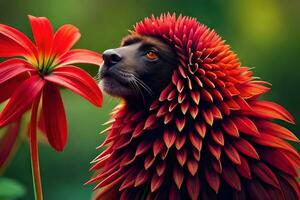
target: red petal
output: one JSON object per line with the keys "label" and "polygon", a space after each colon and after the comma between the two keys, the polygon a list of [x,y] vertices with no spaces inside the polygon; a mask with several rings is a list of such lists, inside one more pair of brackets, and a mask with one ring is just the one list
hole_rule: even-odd
{"label": "red petal", "polygon": [[232,145],[228,144],[224,146],[224,151],[227,156],[234,164],[239,165],[241,164],[241,162],[239,154],[237,151]]}
{"label": "red petal", "polygon": [[64,66],[66,67],[61,67],[54,69],[50,75],[43,77],[47,80],[57,84],[65,87],[77,93],[92,103],[97,106],[101,106],[103,97],[101,92],[98,86],[95,81],[88,73],[81,69],[77,67],[71,66]]}
{"label": "red petal", "polygon": [[224,137],[222,131],[219,129],[215,129],[217,130],[211,130],[211,135],[213,140],[218,144],[222,146],[224,146]]}
{"label": "red petal", "polygon": [[201,137],[197,134],[192,133],[194,132],[189,132],[189,139],[193,146],[199,151],[201,151],[202,147],[202,138],[199,138]]}
{"label": "red petal", "polygon": [[79,40],[80,36],[79,29],[72,25],[68,24],[61,26],[56,32],[54,36],[54,40],[53,45],[52,54],[54,54],[58,56],[60,56],[64,54],[72,48],[75,43]]}
{"label": "red petal", "polygon": [[293,141],[299,142],[299,139],[290,131],[284,127],[269,121],[265,120],[261,120],[257,122],[257,126],[259,127],[260,131],[268,134],[271,135],[285,139]]}
{"label": "red petal", "polygon": [[98,65],[99,66],[102,62],[102,58],[101,54],[88,50],[84,49],[74,49],[67,52],[67,53],[60,57],[58,63],[59,63],[58,66],[63,66],[77,63],[90,64]]}
{"label": "red petal", "polygon": [[135,182],[134,187],[137,187],[145,183],[150,177],[150,176],[149,172],[144,170],[143,168],[137,175]]}
{"label": "red petal", "polygon": [[208,183],[211,188],[217,193],[218,193],[220,185],[220,179],[219,174],[217,174],[214,170],[206,168],[205,171],[205,176]]}
{"label": "red petal", "polygon": [[261,101],[257,100],[251,102],[251,106],[254,111],[252,114],[250,113],[248,114],[252,115],[259,117],[274,119],[280,119],[290,123],[295,123],[295,120],[291,114],[284,108],[278,104],[274,103],[275,102]]}
{"label": "red petal", "polygon": [[166,148],[169,148],[174,144],[176,139],[176,135],[175,131],[173,131],[165,130],[163,136],[164,141],[166,146],[168,147]]}
{"label": "red petal", "polygon": [[[1,103],[11,97],[11,96],[22,83],[27,79],[28,79],[30,75],[26,73],[24,73],[9,79],[10,80],[3,82],[5,83],[0,84],[0,103]],[[5,92],[2,92],[3,91]]]}
{"label": "red petal", "polygon": [[228,118],[229,119],[227,119],[222,122],[222,126],[225,131],[226,132],[230,135],[234,137],[239,137],[239,133],[238,129],[235,124],[232,120]]}
{"label": "red petal", "polygon": [[240,156],[241,163],[240,165],[236,165],[236,168],[240,175],[248,179],[252,179],[250,168],[248,163],[246,159],[242,156]]}
{"label": "red petal", "polygon": [[150,128],[156,123],[157,119],[155,114],[153,114],[149,116],[146,121],[144,127],[144,129],[146,129]]}
{"label": "red petal", "polygon": [[196,175],[194,176],[188,176],[187,179],[186,184],[187,190],[189,195],[192,200],[197,200],[199,196],[200,192],[200,181],[198,176]]}
{"label": "red petal", "polygon": [[276,137],[266,134],[263,133],[259,138],[251,138],[251,140],[260,145],[270,147],[277,148],[289,151],[290,152],[297,156],[299,159],[299,155],[298,153],[290,144],[283,140],[277,137]]}
{"label": "red petal", "polygon": [[173,172],[173,178],[176,185],[178,189],[180,189],[183,182],[184,176],[184,174],[182,168],[176,167],[174,167]]}
{"label": "red petal", "polygon": [[270,200],[269,194],[267,192],[260,182],[254,179],[254,180],[249,181],[247,184],[245,184],[246,187],[249,195],[249,199],[266,199]]}
{"label": "red petal", "polygon": [[156,172],[158,176],[159,176],[163,175],[166,169],[166,162],[162,161],[163,162],[159,162],[156,166]]}
{"label": "red petal", "polygon": [[36,71],[33,67],[24,60],[20,59],[11,59],[0,63],[0,84],[25,72]]}
{"label": "red petal", "polygon": [[270,168],[262,162],[255,163],[257,164],[252,165],[252,171],[258,178],[266,183],[278,188],[279,190],[280,188],[279,182],[276,176]]}
{"label": "red petal", "polygon": [[176,155],[178,162],[181,166],[185,166],[184,165],[187,159],[187,150],[188,149],[184,148],[180,150],[178,150],[176,151]]}
{"label": "red petal", "polygon": [[179,132],[181,132],[185,126],[186,122],[185,117],[184,117],[180,119],[178,117],[175,122],[176,122],[176,126]]}
{"label": "red petal", "polygon": [[259,159],[259,156],[254,147],[246,140],[242,138],[238,138],[238,139],[233,141],[234,146],[239,150],[239,152],[243,153],[245,155],[255,159]]}
{"label": "red petal", "polygon": [[163,183],[164,179],[164,175],[162,176],[158,176],[155,172],[154,174],[151,181],[151,192],[154,192],[160,188],[160,187]]}
{"label": "red petal", "polygon": [[13,149],[16,143],[18,134],[20,129],[20,122],[18,119],[18,121],[11,123],[4,134],[0,139],[0,172],[2,167],[3,167],[13,151]]}
{"label": "red petal", "polygon": [[16,29],[12,28],[12,27],[1,24],[0,25],[0,57],[4,57],[25,56],[29,56],[34,57],[35,54],[36,56],[36,49],[31,40],[24,34]]}
{"label": "red petal", "polygon": [[189,161],[188,159],[187,165],[188,169],[192,176],[194,176],[198,170],[198,162],[196,160],[192,159],[190,159]]}
{"label": "red petal", "polygon": [[159,137],[158,140],[157,138],[153,144],[153,152],[154,156],[157,156],[159,152],[161,152],[162,149],[164,145],[161,139]]}
{"label": "red petal", "polygon": [[180,150],[182,148],[186,141],[186,135],[185,134],[181,134],[182,135],[178,135],[176,138],[176,140],[175,145],[177,150]]}
{"label": "red petal", "polygon": [[196,123],[194,124],[196,132],[203,138],[205,137],[206,131],[206,127],[205,123],[203,123],[199,122],[201,123]]}
{"label": "red petal", "polygon": [[230,167],[224,167],[223,170],[222,174],[222,178],[233,188],[239,191],[241,190],[241,186],[240,179],[238,175],[234,169]]}
{"label": "red petal", "polygon": [[50,83],[46,83],[44,87],[43,94],[42,115],[44,121],[44,125],[47,137],[49,142],[52,147],[58,151],[62,151],[64,148],[67,142],[68,135],[66,115],[65,112],[64,107],[61,96],[59,90],[54,84]]}
{"label": "red petal", "polygon": [[39,53],[43,53],[43,55],[48,56],[50,55],[51,47],[52,49],[53,39],[53,31],[52,26],[50,22],[47,18],[43,17],[36,17],[29,15],[29,20],[31,24],[33,34],[36,44],[37,48]]}
{"label": "red petal", "polygon": [[233,120],[235,124],[240,132],[247,133],[253,135],[259,135],[259,132],[255,124],[248,118],[243,116],[238,116],[240,117],[235,117]]}
{"label": "red petal", "polygon": [[285,173],[286,173],[297,178],[298,174],[292,161],[289,160],[287,156],[283,153],[276,149],[264,149],[260,154],[261,158],[266,162],[269,164]]}
{"label": "red petal", "polygon": [[140,155],[143,154],[149,150],[153,144],[152,142],[146,141],[142,141],[142,143],[141,141],[137,147],[136,152],[135,156],[136,155]]}
{"label": "red petal", "polygon": [[4,126],[9,123],[17,119],[28,109],[32,102],[34,98],[36,98],[40,93],[45,83],[45,81],[38,76],[33,76],[27,80],[19,86],[17,90],[14,92],[6,106],[3,110],[0,116],[0,126]]}

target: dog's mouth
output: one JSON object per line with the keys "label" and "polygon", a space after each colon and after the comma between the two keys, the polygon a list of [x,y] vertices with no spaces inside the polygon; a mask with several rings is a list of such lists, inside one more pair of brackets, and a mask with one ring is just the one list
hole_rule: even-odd
{"label": "dog's mouth", "polygon": [[133,76],[129,73],[121,70],[115,69],[107,69],[107,67],[103,66],[102,65],[99,75],[99,80],[100,80],[99,84],[102,89],[107,93],[110,95],[119,97],[123,97],[125,98],[132,95],[133,92],[131,87],[130,86],[131,76]]}

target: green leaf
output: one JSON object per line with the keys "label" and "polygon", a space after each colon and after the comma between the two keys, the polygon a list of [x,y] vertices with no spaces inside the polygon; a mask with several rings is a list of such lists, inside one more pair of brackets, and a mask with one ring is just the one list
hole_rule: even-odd
{"label": "green leaf", "polygon": [[26,192],[24,186],[21,185],[21,184],[14,180],[6,178],[0,177],[0,199],[14,199],[20,197],[22,197]]}

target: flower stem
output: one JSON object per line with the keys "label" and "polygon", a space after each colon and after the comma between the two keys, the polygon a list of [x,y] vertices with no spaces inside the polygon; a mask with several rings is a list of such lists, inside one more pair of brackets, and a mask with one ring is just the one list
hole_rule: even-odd
{"label": "flower stem", "polygon": [[39,102],[40,98],[38,97],[33,103],[32,107],[30,125],[30,145],[31,161],[32,173],[34,190],[35,196],[35,200],[43,200],[42,186],[41,181],[40,171],[39,162],[38,152],[37,133],[37,114]]}

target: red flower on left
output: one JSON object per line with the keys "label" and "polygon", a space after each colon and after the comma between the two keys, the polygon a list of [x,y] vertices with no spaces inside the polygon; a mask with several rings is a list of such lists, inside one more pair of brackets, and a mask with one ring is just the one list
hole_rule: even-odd
{"label": "red flower on left", "polygon": [[[44,17],[37,17],[29,16],[35,44],[24,34],[18,30],[4,24],[0,24],[0,57],[10,58],[0,64],[0,103],[9,100],[0,115],[0,127],[16,123],[27,110],[31,109],[30,132],[30,139],[36,139],[37,116],[42,123],[44,131],[51,146],[58,151],[62,151],[67,143],[67,123],[66,116],[61,96],[59,91],[59,87],[65,87],[75,92],[97,106],[101,106],[102,102],[102,94],[97,84],[91,76],[83,70],[72,65],[76,63],[84,63],[98,65],[102,62],[102,58],[100,54],[84,49],[76,49],[70,50],[80,37],[79,31],[75,26],[67,24],[62,26],[54,33],[50,21]],[[9,128],[6,134],[14,134],[0,137],[0,169],[9,153],[9,149],[11,149],[16,138],[16,128]]]}
{"label": "red flower on left", "polygon": [[80,37],[79,30],[74,26],[68,24],[61,26],[54,35],[49,19],[43,17],[38,17],[29,16],[33,34],[35,40],[35,44],[25,35],[21,32],[11,27],[0,24],[0,57],[24,57],[22,58],[12,58],[4,62],[0,63],[0,102],[10,98],[10,99],[0,116],[0,128],[20,118],[25,111],[28,110],[34,101],[42,96],[42,112],[41,116],[45,126],[45,131],[50,144],[58,151],[62,151],[67,141],[67,123],[62,100],[59,91],[59,86],[65,87],[79,94],[97,106],[101,106],[102,100],[102,95],[99,88],[96,83],[90,75],[81,69],[71,65],[77,63],[86,63],[98,65],[102,62],[101,55],[91,51],[82,49],[78,49],[70,50]]}

